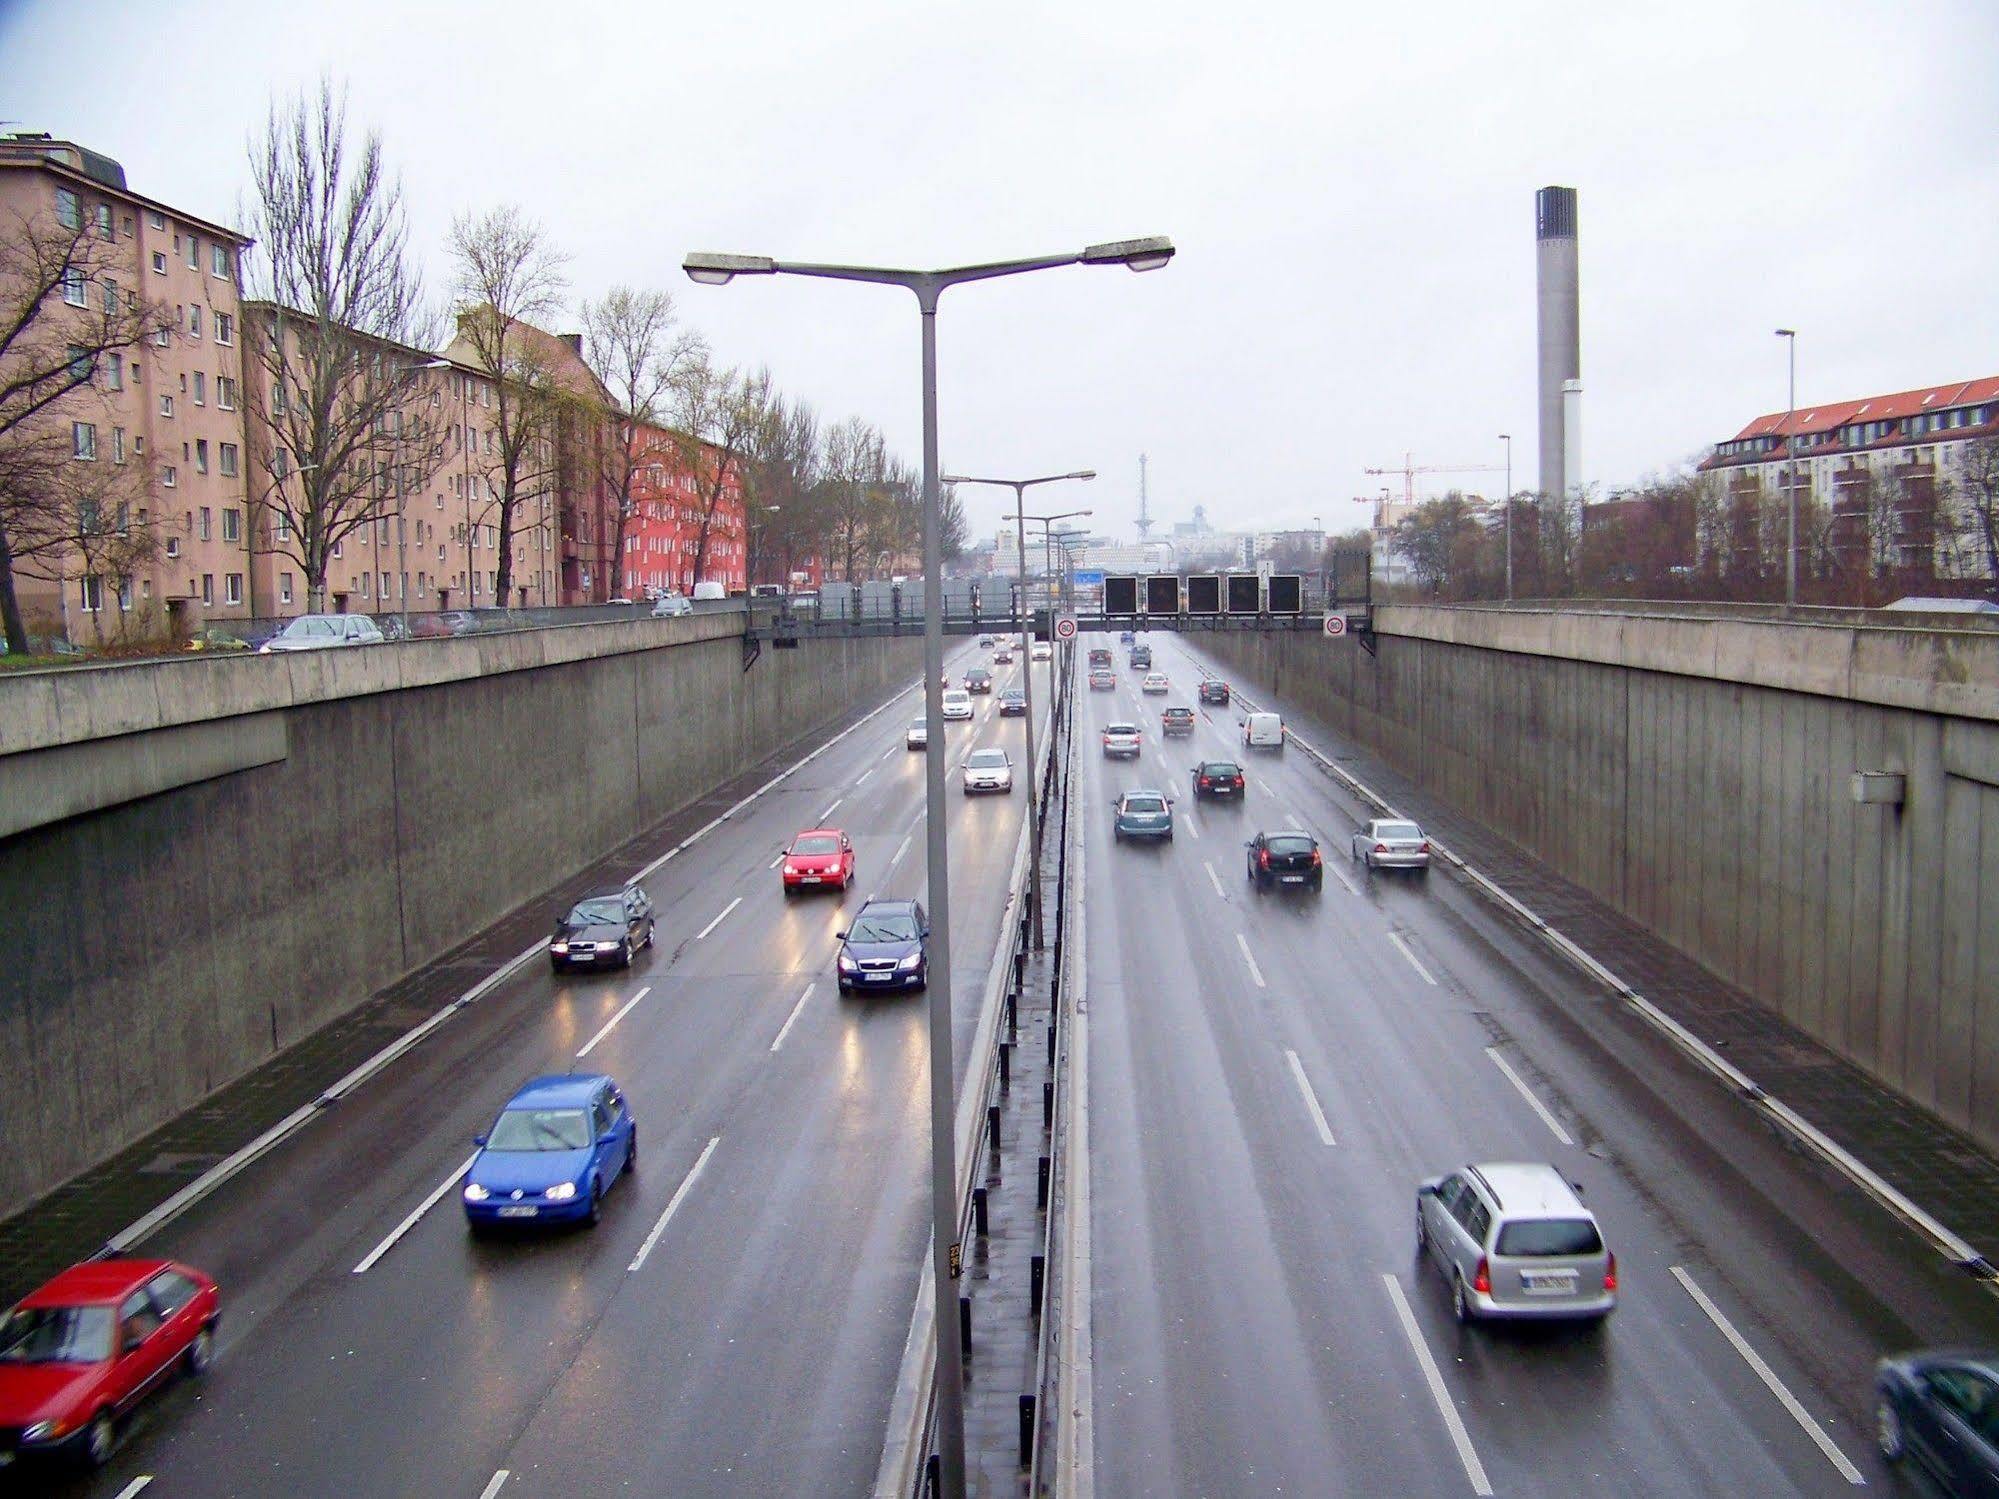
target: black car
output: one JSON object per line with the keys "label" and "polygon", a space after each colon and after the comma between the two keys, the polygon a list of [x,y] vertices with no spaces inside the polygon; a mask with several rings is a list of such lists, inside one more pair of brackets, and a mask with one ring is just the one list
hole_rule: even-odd
{"label": "black car", "polygon": [[993,678],[990,670],[982,666],[974,666],[967,671],[965,678],[965,690],[969,693],[978,693],[991,694],[993,690]]}
{"label": "black car", "polygon": [[1194,794],[1197,800],[1212,797],[1240,800],[1245,792],[1246,784],[1242,767],[1233,761],[1208,761],[1194,767],[1191,773]]}
{"label": "black car", "polygon": [[1191,709],[1184,707],[1169,707],[1162,712],[1162,735],[1170,737],[1178,737],[1191,736],[1194,731],[1194,715]]}
{"label": "black car", "polygon": [[1129,653],[1129,668],[1134,671],[1149,671],[1152,667],[1152,654],[1149,647],[1141,646],[1136,646]]}
{"label": "black car", "polygon": [[1316,891],[1323,888],[1323,861],[1316,839],[1306,832],[1282,831],[1274,833],[1259,833],[1248,842],[1247,877],[1260,892],[1277,886],[1309,888]]}
{"label": "black car", "polygon": [[840,943],[836,961],[837,984],[842,993],[871,989],[924,989],[927,984],[927,941],[931,928],[921,903],[909,900],[873,900],[863,904],[851,927],[835,933]]}
{"label": "black car", "polygon": [[999,716],[1025,716],[1027,711],[1025,695],[1022,689],[1010,688],[1000,694],[998,706]]}
{"label": "black car", "polygon": [[1890,1464],[1906,1462],[1923,1470],[1947,1495],[1999,1497],[1999,1355],[1989,1352],[1927,1350],[1882,1360],[1877,1367],[1876,1433],[1879,1450]]}
{"label": "black car", "polygon": [[584,897],[556,920],[549,950],[554,971],[578,967],[629,967],[635,950],[653,945],[656,922],[652,903],[647,893],[635,884],[622,890]]}
{"label": "black car", "polygon": [[1228,683],[1220,679],[1203,680],[1199,688],[1198,699],[1201,703],[1227,706],[1231,700],[1231,689]]}

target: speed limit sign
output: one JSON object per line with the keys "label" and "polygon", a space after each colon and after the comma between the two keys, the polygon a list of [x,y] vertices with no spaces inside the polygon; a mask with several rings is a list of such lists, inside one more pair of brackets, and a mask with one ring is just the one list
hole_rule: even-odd
{"label": "speed limit sign", "polygon": [[1347,632],[1347,622],[1343,614],[1328,612],[1324,617],[1323,628],[1325,636],[1334,638],[1344,636]]}
{"label": "speed limit sign", "polygon": [[1073,640],[1077,633],[1077,621],[1075,616],[1066,614],[1057,617],[1054,628],[1056,638],[1064,641]]}

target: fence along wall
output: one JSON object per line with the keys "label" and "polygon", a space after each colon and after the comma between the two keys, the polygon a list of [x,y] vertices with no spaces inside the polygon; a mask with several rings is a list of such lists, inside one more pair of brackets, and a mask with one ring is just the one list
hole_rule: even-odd
{"label": "fence along wall", "polygon": [[920,671],[920,640],[821,640],[764,655],[743,672],[740,616],[642,621],[291,656],[178,661],[0,679],[0,900],[8,914],[0,987],[0,1047],[16,1070],[0,1094],[0,1195],[18,1204],[92,1164],[751,765],[904,685]]}
{"label": "fence along wall", "polygon": [[[1313,637],[1216,634],[1203,642],[1238,671],[1384,755],[1421,785],[1514,840],[1838,1051],[1987,1143],[1999,1146],[1999,632],[1870,625],[1831,626],[1636,614],[1391,607],[1377,611],[1379,655]],[[1850,775],[1865,769],[1905,773],[1903,806],[1854,804]]]}

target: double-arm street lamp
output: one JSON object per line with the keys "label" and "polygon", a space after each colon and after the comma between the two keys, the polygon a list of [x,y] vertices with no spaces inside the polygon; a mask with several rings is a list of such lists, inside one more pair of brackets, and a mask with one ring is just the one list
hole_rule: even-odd
{"label": "double-arm street lamp", "polygon": [[[964,1492],[963,1371],[955,1287],[959,1264],[953,1134],[954,1094],[952,1067],[950,937],[943,754],[926,756],[926,847],[930,917],[932,924],[928,1011],[931,1118],[935,1383],[940,1486],[944,1499],[961,1499]],[[898,286],[916,295],[921,321],[924,578],[925,591],[924,664],[925,717],[932,747],[945,743],[941,714],[941,544],[936,376],[936,308],[943,291],[959,284],[1075,265],[1124,266],[1136,272],[1164,268],[1175,252],[1169,239],[1159,237],[1095,244],[1078,252],[929,271],[782,261],[760,256],[690,253],[682,267],[697,284],[724,285],[737,276],[784,274]]]}

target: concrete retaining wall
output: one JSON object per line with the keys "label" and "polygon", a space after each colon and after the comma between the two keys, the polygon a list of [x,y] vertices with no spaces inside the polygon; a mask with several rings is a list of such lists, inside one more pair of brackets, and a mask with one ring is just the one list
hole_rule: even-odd
{"label": "concrete retaining wall", "polygon": [[189,660],[0,678],[0,902],[8,933],[0,955],[0,1047],[12,1074],[0,1094],[0,1199],[19,1204],[114,1151],[758,761],[918,676],[920,639],[806,642],[742,669],[741,616],[704,615],[251,659]]}
{"label": "concrete retaining wall", "polygon": [[[1272,689],[1383,755],[1417,783],[1531,851],[1819,1039],[1989,1144],[1999,1145],[1999,632],[1864,625],[1806,625],[1637,613],[1391,607],[1378,611],[1378,656],[1312,635],[1218,635],[1201,641],[1249,683]],[[1902,807],[1853,803],[1849,777],[1859,770],[1903,771],[1907,795]]]}

